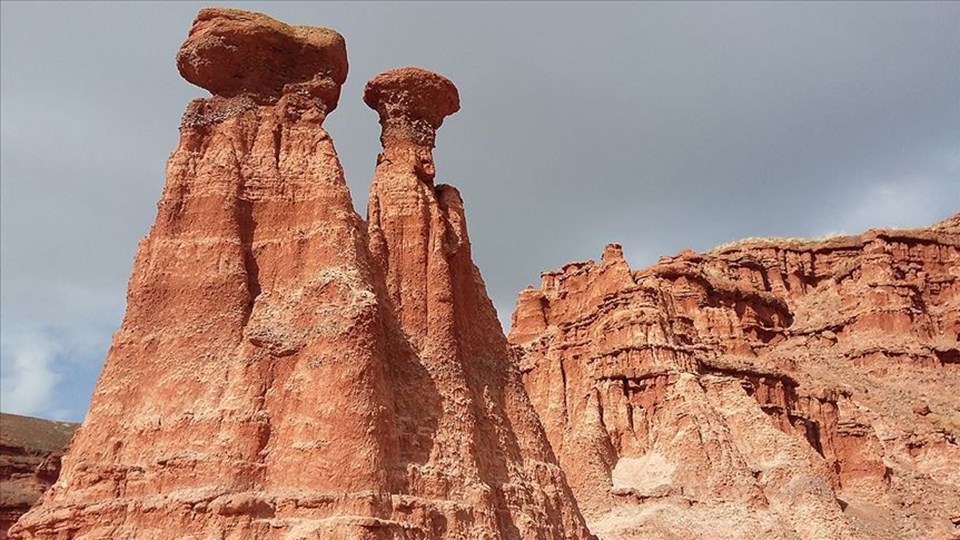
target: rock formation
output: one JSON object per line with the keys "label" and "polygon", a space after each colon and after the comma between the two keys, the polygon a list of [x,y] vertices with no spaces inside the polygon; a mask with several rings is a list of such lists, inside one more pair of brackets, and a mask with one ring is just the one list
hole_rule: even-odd
{"label": "rock formation", "polygon": [[630,270],[618,245],[607,245],[600,262],[575,263],[542,275],[541,288],[523,290],[518,299],[509,340],[514,343],[528,391],[592,530],[604,538],[844,538],[935,539],[960,537],[960,351],[960,214],[927,230],[879,230],[821,241],[748,240],[700,254],[686,251],[643,270]]}
{"label": "rock formation", "polygon": [[332,141],[320,124],[335,107],[348,69],[343,37],[329,29],[288,26],[256,13],[208,8],[200,12],[176,60],[182,76],[214,94],[191,103],[182,119],[180,143],[168,161],[167,179],[154,226],[139,247],[129,284],[127,313],[111,347],[87,417],[64,461],[63,475],[38,505],[10,531],[18,538],[376,538],[585,538],[589,535],[523,387],[469,251],[460,198],[452,187],[433,187],[430,154],[435,128],[457,108],[457,91],[447,79],[417,69],[391,71],[369,82],[364,98],[381,113],[384,146],[373,187],[370,233],[355,212]]}
{"label": "rock formation", "polygon": [[[336,108],[348,70],[344,38],[330,29],[289,26],[262,15],[234,10],[201,10],[176,59],[181,76],[213,94],[188,105],[153,227],[139,247],[128,289],[128,310],[109,352],[86,419],[72,442],[59,479],[9,531],[13,538],[581,539],[591,537],[577,504],[604,538],[960,538],[960,345],[960,214],[927,230],[879,230],[821,241],[749,240],[701,254],[686,251],[643,270],[630,270],[618,245],[607,246],[600,262],[576,263],[543,275],[540,289],[521,292],[507,342],[471,253],[459,191],[435,182],[434,150],[437,128],[460,107],[457,90],[447,78],[414,67],[387,71],[368,82],[362,98],[380,115],[382,148],[371,189],[366,223],[355,213],[334,146],[321,123]],[[35,461],[13,462],[34,497],[56,476],[56,458]]]}
{"label": "rock formation", "polygon": [[409,464],[404,484],[424,496],[467,498],[472,509],[496,520],[480,529],[498,531],[502,536],[525,538],[578,538],[586,533],[566,484],[527,396],[479,272],[472,262],[461,197],[455,187],[434,184],[433,150],[436,131],[444,117],[459,110],[459,99],[454,84],[441,76],[415,68],[403,68],[380,74],[366,84],[363,100],[380,114],[382,147],[368,201],[368,228],[373,266],[385,285],[385,300],[399,328],[401,343],[389,346],[391,379],[410,391],[397,393],[401,461]]}
{"label": "rock formation", "polygon": [[39,498],[56,480],[59,474],[61,458],[78,424],[45,420],[0,412],[0,540],[7,538],[7,531]]}

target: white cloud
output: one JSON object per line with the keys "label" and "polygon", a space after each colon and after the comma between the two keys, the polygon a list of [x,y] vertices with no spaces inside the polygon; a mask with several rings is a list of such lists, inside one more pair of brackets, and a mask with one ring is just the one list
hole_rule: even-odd
{"label": "white cloud", "polygon": [[55,389],[62,376],[54,369],[55,359],[62,351],[62,345],[53,337],[42,332],[29,330],[5,335],[2,345],[3,352],[0,356],[0,409],[6,412],[34,416],[60,416],[62,412],[53,409]]}
{"label": "white cloud", "polygon": [[856,234],[870,228],[909,228],[930,226],[937,218],[932,216],[946,217],[949,213],[958,211],[956,205],[960,198],[960,184],[952,185],[943,178],[913,176],[892,180],[888,180],[868,185],[867,189],[857,197],[853,197],[844,214],[838,221],[841,230]]}

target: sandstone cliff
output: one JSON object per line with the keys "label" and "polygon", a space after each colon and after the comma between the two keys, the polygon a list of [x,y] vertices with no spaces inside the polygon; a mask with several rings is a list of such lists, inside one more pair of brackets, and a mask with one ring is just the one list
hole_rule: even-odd
{"label": "sandstone cliff", "polygon": [[129,284],[127,312],[109,352],[86,419],[66,458],[59,482],[10,532],[19,538],[557,538],[585,538],[589,535],[526,394],[469,251],[461,201],[454,188],[434,186],[430,152],[439,122],[459,107],[453,83],[431,73],[412,69],[385,73],[369,83],[364,99],[380,113],[384,145],[372,191],[371,235],[353,208],[334,146],[321,123],[336,106],[348,68],[343,37],[329,29],[289,26],[259,14],[207,8],[199,14],[176,60],[182,76],[214,95],[192,102],[183,117],[179,144],[168,161],[167,178],[154,226],[140,245]]}
{"label": "sandstone cliff", "polygon": [[879,230],[821,241],[747,240],[700,254],[686,251],[643,270],[630,270],[616,244],[607,246],[600,262],[575,263],[542,275],[541,288],[524,290],[518,298],[510,340],[515,346],[528,391],[592,530],[605,538],[960,538],[960,391],[960,219],[958,215],[926,230]]}
{"label": "sandstone cliff", "polygon": [[60,460],[78,424],[46,420],[4,413],[0,413],[0,540],[7,538],[7,531],[39,498],[56,480],[60,471]]}

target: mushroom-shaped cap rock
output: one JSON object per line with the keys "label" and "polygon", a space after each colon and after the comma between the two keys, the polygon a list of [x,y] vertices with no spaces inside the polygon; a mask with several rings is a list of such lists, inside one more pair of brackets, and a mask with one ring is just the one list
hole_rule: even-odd
{"label": "mushroom-shaped cap rock", "polygon": [[450,80],[436,73],[416,67],[405,67],[383,72],[366,83],[363,96],[364,102],[379,113],[382,121],[396,120],[403,118],[414,121],[424,120],[434,129],[440,128],[444,118],[458,111],[460,107],[458,90]]}
{"label": "mushroom-shaped cap rock", "polygon": [[335,107],[340,88],[346,79],[348,67],[344,38],[334,30],[319,27],[291,26],[259,13],[230,9],[208,8],[200,11],[177,55],[177,69],[186,80],[219,96],[230,97],[243,94],[266,97],[278,97],[287,85],[298,85],[297,89],[325,99],[328,103],[328,109]]}

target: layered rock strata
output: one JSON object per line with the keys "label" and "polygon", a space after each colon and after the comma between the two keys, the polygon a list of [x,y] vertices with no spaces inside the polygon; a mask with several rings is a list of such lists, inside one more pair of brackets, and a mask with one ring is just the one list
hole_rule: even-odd
{"label": "layered rock strata", "polygon": [[[460,198],[452,188],[436,189],[408,171],[400,125],[432,138],[413,137],[419,153],[433,145],[432,130],[456,108],[456,89],[441,77],[417,70],[386,74],[367,85],[385,124],[384,148],[373,190],[380,197],[371,229],[355,214],[334,146],[321,123],[336,106],[348,66],[343,38],[330,29],[288,26],[258,14],[232,10],[201,10],[176,60],[182,76],[214,94],[191,103],[182,120],[180,142],[168,161],[166,184],[154,226],[139,247],[129,284],[127,313],[111,347],[87,417],[64,461],[63,474],[39,505],[21,519],[11,532],[17,538],[442,538],[586,538],[587,530],[523,389],[469,253]],[[450,101],[438,108],[424,100],[443,96]],[[408,201],[415,201],[420,214],[409,214]],[[431,282],[419,291],[409,284]]]}
{"label": "layered rock strata", "polygon": [[606,538],[744,537],[783,538],[948,538],[960,535],[956,501],[960,499],[960,361],[960,214],[928,230],[879,230],[821,241],[748,240],[700,254],[687,251],[642,270],[630,270],[618,245],[608,245],[600,262],[575,263],[542,275],[541,288],[523,290],[518,299],[509,340],[515,345],[527,389],[591,528]]}
{"label": "layered rock strata", "polygon": [[40,497],[56,480],[60,471],[60,460],[78,424],[53,421],[4,413],[0,413],[0,540],[7,538],[7,531]]}

